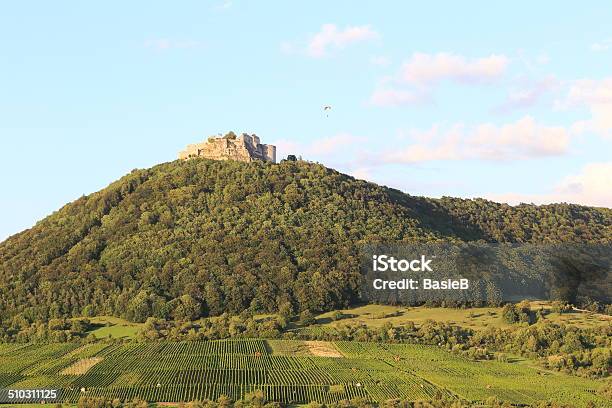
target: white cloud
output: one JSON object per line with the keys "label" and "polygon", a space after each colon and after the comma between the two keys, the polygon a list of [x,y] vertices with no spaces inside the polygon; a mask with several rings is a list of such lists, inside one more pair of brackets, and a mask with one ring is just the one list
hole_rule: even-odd
{"label": "white cloud", "polygon": [[370,98],[370,104],[377,106],[395,106],[417,104],[421,103],[430,99],[429,95],[422,91],[413,91],[398,89],[389,88],[385,89],[378,89],[374,91]]}
{"label": "white cloud", "polygon": [[570,175],[559,181],[555,187],[549,191],[541,194],[531,194],[509,193],[498,194],[492,193],[484,196],[496,201],[506,202],[511,204],[530,203],[542,204],[560,202],[567,202],[595,206],[600,206],[612,208],[612,190],[609,185],[612,185],[612,162],[600,162],[585,165],[578,174]]}
{"label": "white cloud", "polygon": [[564,105],[567,106],[588,105],[612,103],[612,78],[604,78],[606,79],[598,80],[584,79],[573,81],[570,86]]}
{"label": "white cloud", "polygon": [[447,53],[428,54],[416,53],[408,61],[403,64],[400,70],[394,77],[386,78],[381,82],[385,87],[379,86],[372,94],[369,101],[371,105],[380,106],[397,106],[432,101],[433,87],[443,79],[465,84],[477,84],[488,83],[500,78],[505,72],[510,59],[502,55],[492,55],[485,57],[473,59],[469,59],[463,56]]}
{"label": "white cloud", "polygon": [[296,155],[296,156],[301,154],[302,150],[301,151],[302,146],[300,143],[287,139],[279,139],[272,142],[272,144],[276,146],[277,150],[277,158],[283,158],[290,154]]}
{"label": "white cloud", "polygon": [[218,11],[222,11],[230,9],[233,5],[233,1],[231,0],[222,0],[214,6],[214,9]]}
{"label": "white cloud", "polygon": [[194,40],[174,40],[165,38],[156,39],[150,40],[145,41],[145,47],[159,51],[165,51],[173,49],[190,49],[202,47],[204,45],[202,42]]}
{"label": "white cloud", "polygon": [[540,67],[549,63],[551,58],[545,53],[541,53],[534,56],[533,54],[529,53],[522,49],[518,49],[515,59],[521,62],[524,67],[528,70],[532,71],[536,70]]}
{"label": "white cloud", "polygon": [[383,56],[372,56],[370,59],[370,64],[373,65],[377,66],[386,67],[390,65],[391,64],[391,60],[387,57]]}
{"label": "white cloud", "polygon": [[335,24],[324,24],[319,32],[314,35],[308,42],[306,51],[309,56],[317,58],[322,57],[328,54],[330,48],[339,49],[343,48],[350,44],[379,38],[379,34],[368,25],[358,26],[349,26],[340,31]]}
{"label": "white cloud", "polygon": [[373,176],[371,172],[371,169],[366,167],[359,167],[349,171],[350,176],[351,175],[357,179],[365,180],[369,181],[373,179]]}
{"label": "white cloud", "polygon": [[329,137],[324,137],[311,140],[307,143],[298,142],[286,139],[281,139],[272,143],[277,146],[278,157],[284,157],[289,154],[300,155],[306,155],[307,158],[332,155],[343,150],[347,147],[354,147],[354,143],[365,140],[363,138],[346,133],[339,133]]}
{"label": "white cloud", "polygon": [[612,47],[612,39],[606,39],[606,40],[599,42],[594,43],[589,46],[590,50],[596,52],[602,52],[610,50]]}
{"label": "white cloud", "polygon": [[470,60],[463,56],[447,53],[439,53],[434,55],[421,53],[415,53],[410,60],[405,63],[402,67],[399,80],[416,85],[426,85],[446,79],[467,83],[487,82],[498,78],[504,74],[509,61],[506,56],[493,54],[489,56]]}
{"label": "white cloud", "polygon": [[612,78],[606,78],[601,80],[596,80],[584,79],[573,81],[570,85],[566,98],[556,103],[557,108],[565,109],[575,107],[587,107],[591,113],[591,118],[586,120],[575,122],[572,127],[572,131],[577,134],[588,132],[592,132],[604,137],[612,138]]}
{"label": "white cloud", "polygon": [[322,155],[335,153],[345,146],[357,141],[358,138],[346,133],[341,133],[334,136],[326,138],[316,139],[312,141],[308,150],[311,154]]}
{"label": "white cloud", "polygon": [[572,126],[572,132],[579,134],[590,132],[595,133],[604,138],[612,138],[612,103],[606,104],[597,104],[590,107],[591,114],[591,118],[586,120],[576,122]]}
{"label": "white cloud", "polygon": [[525,80],[518,84],[519,86],[509,91],[505,101],[499,106],[495,110],[499,112],[506,112],[528,108],[535,105],[547,94],[559,88],[560,82],[553,76],[549,76],[540,80],[536,81]]}
{"label": "white cloud", "polygon": [[533,118],[526,116],[518,121],[500,126],[489,124],[481,124],[469,129],[461,124],[455,124],[445,131],[441,131],[439,126],[435,126],[425,131],[412,130],[411,137],[417,142],[408,145],[404,148],[382,153],[382,162],[387,163],[413,163],[442,160],[484,160],[501,161],[522,160],[541,157],[564,155],[567,151],[570,139],[569,134],[564,128],[538,124]]}

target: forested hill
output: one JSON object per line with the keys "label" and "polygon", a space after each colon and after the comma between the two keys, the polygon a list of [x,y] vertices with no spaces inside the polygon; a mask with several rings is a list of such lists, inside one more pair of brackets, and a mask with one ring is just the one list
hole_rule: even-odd
{"label": "forested hill", "polygon": [[28,229],[0,243],[0,327],[20,326],[58,316],[110,314],[142,322],[148,316],[181,319],[251,310],[269,312],[283,308],[318,311],[347,305],[354,301],[360,277],[358,269],[358,244],[369,242],[456,240],[481,240],[492,242],[612,242],[612,209],[562,204],[541,206],[525,205],[513,207],[484,200],[436,199],[416,197],[347,176],[318,164],[304,162],[262,163],[224,162],[198,159],[161,164],[150,169],[136,170],[98,192],[78,199]]}

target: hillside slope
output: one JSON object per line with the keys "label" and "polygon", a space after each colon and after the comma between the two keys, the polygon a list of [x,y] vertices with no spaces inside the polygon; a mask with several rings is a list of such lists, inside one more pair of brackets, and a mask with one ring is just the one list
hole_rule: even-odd
{"label": "hillside slope", "polygon": [[524,205],[513,207],[484,200],[434,199],[415,197],[338,173],[321,165],[305,162],[262,163],[224,162],[198,159],[161,164],[150,169],[136,170],[98,192],[72,202],[25,231],[15,235],[0,244],[0,318],[5,326],[26,324],[59,316],[109,314],[140,322],[151,316],[186,319],[226,312],[238,313],[246,309],[269,312],[283,308],[318,311],[344,307],[354,302],[360,279],[358,244],[369,242],[453,241],[522,242],[575,242],[612,243],[612,209],[562,204],[542,206]]}

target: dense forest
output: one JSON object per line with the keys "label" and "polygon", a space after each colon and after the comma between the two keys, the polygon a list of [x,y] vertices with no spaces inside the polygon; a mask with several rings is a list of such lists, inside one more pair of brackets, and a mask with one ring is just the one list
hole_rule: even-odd
{"label": "dense forest", "polygon": [[612,210],[567,204],[510,206],[481,199],[471,200],[450,198],[434,199],[412,196],[399,191],[359,180],[312,162],[284,161],[279,164],[193,159],[162,164],[149,169],[135,170],[99,192],[77,199],[28,229],[0,243],[0,327],[7,331],[19,331],[35,323],[56,318],[108,314],[143,323],[148,318],[187,320],[227,313],[288,311],[295,314],[306,310],[314,312],[346,307],[357,301],[361,276],[359,270],[359,245],[368,243],[437,242],[587,243],[612,244]]}

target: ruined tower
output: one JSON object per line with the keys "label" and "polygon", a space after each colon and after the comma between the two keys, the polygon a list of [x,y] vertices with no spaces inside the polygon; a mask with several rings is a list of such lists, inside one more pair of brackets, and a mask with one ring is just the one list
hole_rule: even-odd
{"label": "ruined tower", "polygon": [[188,145],[185,150],[179,152],[179,159],[187,159],[196,157],[200,157],[218,160],[234,160],[248,162],[260,160],[276,163],[276,146],[273,145],[261,144],[258,136],[244,133],[240,136],[236,136],[232,131],[223,137],[210,137],[205,141],[200,143]]}

